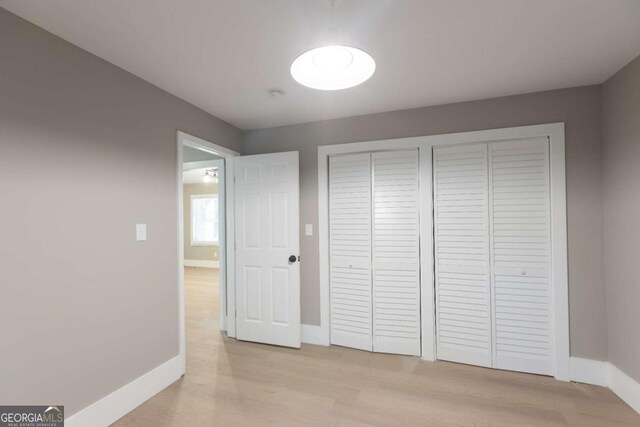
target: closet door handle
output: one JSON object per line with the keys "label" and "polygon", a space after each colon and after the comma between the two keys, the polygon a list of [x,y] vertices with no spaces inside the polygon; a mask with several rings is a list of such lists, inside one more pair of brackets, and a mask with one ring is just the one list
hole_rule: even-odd
{"label": "closet door handle", "polygon": [[289,263],[292,264],[296,262],[297,258],[295,255],[291,255],[288,259]]}

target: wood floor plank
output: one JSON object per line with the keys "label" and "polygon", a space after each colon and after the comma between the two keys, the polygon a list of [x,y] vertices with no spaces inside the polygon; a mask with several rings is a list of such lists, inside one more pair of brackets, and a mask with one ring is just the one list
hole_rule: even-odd
{"label": "wood floor plank", "polygon": [[299,350],[239,341],[228,338],[219,331],[219,294],[218,273],[216,269],[186,268],[185,276],[187,375],[115,423],[116,427],[208,426],[487,426],[640,426],[640,416],[606,388],[558,381],[548,377],[495,370],[444,362],[426,362],[414,357],[371,353],[334,346],[328,347],[305,345]]}

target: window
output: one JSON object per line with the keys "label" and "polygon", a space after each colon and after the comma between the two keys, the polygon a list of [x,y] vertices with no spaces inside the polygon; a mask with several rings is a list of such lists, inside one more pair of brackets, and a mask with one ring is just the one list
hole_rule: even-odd
{"label": "window", "polygon": [[219,241],[219,232],[218,197],[214,194],[207,195],[191,195],[191,246],[200,246],[217,245]]}

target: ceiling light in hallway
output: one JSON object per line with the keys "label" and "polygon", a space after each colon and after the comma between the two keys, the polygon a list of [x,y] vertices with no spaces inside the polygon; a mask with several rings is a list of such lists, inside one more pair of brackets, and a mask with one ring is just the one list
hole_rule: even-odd
{"label": "ceiling light in hallway", "polygon": [[211,170],[206,170],[204,175],[202,180],[206,183],[217,183],[219,174],[217,169],[209,169]]}

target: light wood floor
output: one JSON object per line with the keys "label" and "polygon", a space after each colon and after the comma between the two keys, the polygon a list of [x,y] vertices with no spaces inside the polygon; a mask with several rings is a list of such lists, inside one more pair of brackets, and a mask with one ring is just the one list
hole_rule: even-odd
{"label": "light wood floor", "polygon": [[186,275],[187,375],[117,422],[115,426],[251,426],[274,425],[297,426],[564,426],[640,426],[640,416],[606,388],[558,381],[547,377],[500,371],[444,362],[430,363],[412,357],[377,354],[337,347],[305,345],[300,351],[233,340],[220,333],[218,326],[219,310],[217,270],[187,268]]}

